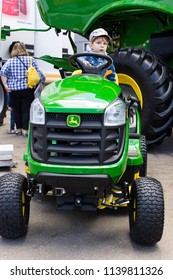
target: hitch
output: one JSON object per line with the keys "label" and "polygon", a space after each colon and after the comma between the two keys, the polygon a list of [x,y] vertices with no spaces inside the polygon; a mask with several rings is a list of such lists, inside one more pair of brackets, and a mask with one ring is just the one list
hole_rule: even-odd
{"label": "hitch", "polygon": [[106,207],[115,210],[119,207],[126,206],[128,203],[129,205],[129,193],[128,189],[129,185],[126,183],[122,186],[113,185],[113,188],[112,188],[107,196],[99,200],[98,207],[100,209],[102,209]]}

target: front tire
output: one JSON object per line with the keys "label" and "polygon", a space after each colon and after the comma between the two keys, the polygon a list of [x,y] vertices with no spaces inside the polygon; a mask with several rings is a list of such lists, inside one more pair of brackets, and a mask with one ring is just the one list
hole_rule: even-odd
{"label": "front tire", "polygon": [[0,177],[0,235],[5,238],[16,238],[25,235],[27,231],[29,219],[30,207],[30,199],[26,193],[27,191],[27,181],[26,177],[20,174],[10,172]]}
{"label": "front tire", "polygon": [[146,136],[147,141],[147,145],[160,144],[165,137],[170,135],[173,123],[173,82],[169,76],[169,69],[152,53],[143,49],[131,48],[121,48],[115,50],[115,52],[111,54],[115,65],[116,71],[118,74],[119,83],[125,93],[128,94],[136,95],[141,104],[141,120],[142,134]]}
{"label": "front tire", "polygon": [[142,177],[135,180],[133,184],[131,189],[131,193],[129,213],[130,235],[132,240],[140,244],[147,245],[153,245],[161,239],[163,231],[164,221],[164,203],[163,192],[161,184],[155,179],[147,177]]}

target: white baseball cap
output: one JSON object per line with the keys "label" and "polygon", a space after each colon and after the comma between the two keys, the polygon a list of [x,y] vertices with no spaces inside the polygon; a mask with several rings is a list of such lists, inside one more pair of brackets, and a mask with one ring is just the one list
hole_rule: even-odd
{"label": "white baseball cap", "polygon": [[94,29],[96,30],[92,31],[89,37],[89,41],[90,41],[95,37],[104,36],[108,37],[109,40],[111,40],[111,38],[108,34],[107,31],[102,28],[97,28],[99,29]]}

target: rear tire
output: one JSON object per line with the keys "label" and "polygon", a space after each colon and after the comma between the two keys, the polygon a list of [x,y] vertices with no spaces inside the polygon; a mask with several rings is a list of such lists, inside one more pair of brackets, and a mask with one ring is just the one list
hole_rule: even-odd
{"label": "rear tire", "polygon": [[7,104],[7,95],[1,83],[0,84],[0,127],[3,123],[4,117],[6,116]]}
{"label": "rear tire", "polygon": [[0,177],[0,235],[5,238],[16,238],[25,235],[27,231],[29,219],[30,207],[30,199],[26,193],[27,191],[27,179],[22,174],[14,173],[10,172]]}
{"label": "rear tire", "polygon": [[114,61],[115,67],[118,74],[119,82],[120,86],[122,86],[123,91],[129,94],[136,95],[141,103],[141,118],[142,134],[146,136],[147,142],[148,145],[159,144],[163,141],[164,137],[170,136],[173,123],[173,82],[169,76],[169,71],[167,67],[152,53],[143,49],[131,48],[120,48],[122,49],[117,49],[111,55]]}
{"label": "rear tire", "polygon": [[153,245],[161,239],[163,231],[164,221],[164,203],[163,192],[161,184],[155,179],[147,177],[142,177],[135,180],[132,186],[131,192],[130,205],[129,215],[130,233],[132,240],[140,244],[147,245]]}

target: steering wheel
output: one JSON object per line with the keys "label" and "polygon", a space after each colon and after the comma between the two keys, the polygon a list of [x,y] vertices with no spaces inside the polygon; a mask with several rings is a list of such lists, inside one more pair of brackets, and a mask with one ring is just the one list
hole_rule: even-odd
{"label": "steering wheel", "polygon": [[[69,64],[73,67],[78,69],[79,68],[81,69],[83,73],[97,74],[100,70],[107,68],[111,65],[113,61],[112,60],[110,56],[101,54],[100,53],[90,52],[82,53],[77,53],[73,55],[70,56],[68,60]],[[99,66],[94,66],[85,64],[85,60],[79,59],[85,57],[96,57],[101,58],[105,60],[105,62],[98,65]]]}

